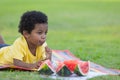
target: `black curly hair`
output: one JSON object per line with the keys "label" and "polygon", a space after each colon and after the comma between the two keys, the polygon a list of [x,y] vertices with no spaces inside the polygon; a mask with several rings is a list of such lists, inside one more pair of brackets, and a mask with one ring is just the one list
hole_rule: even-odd
{"label": "black curly hair", "polygon": [[48,24],[48,19],[46,15],[47,14],[42,13],[44,12],[36,11],[28,11],[24,13],[21,17],[21,19],[19,25],[19,30],[18,30],[22,35],[24,30],[28,31],[29,35],[34,28],[35,26],[35,24],[41,23],[39,24],[43,23],[47,24],[46,23]]}

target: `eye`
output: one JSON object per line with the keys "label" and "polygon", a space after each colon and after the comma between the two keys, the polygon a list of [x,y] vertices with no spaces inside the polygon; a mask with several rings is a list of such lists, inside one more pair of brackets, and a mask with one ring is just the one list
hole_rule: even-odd
{"label": "eye", "polygon": [[48,32],[45,32],[46,35]]}
{"label": "eye", "polygon": [[38,32],[38,34],[42,34],[42,32]]}

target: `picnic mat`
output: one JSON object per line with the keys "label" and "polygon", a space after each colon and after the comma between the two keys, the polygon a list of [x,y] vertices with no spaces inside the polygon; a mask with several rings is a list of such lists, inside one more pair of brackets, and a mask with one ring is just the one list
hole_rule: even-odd
{"label": "picnic mat", "polygon": [[[57,75],[54,73],[51,75],[42,75],[40,74],[41,77],[44,78],[61,79],[59,80],[86,80],[97,76],[108,75],[120,75],[120,70],[112,69],[107,68],[97,64],[93,62],[90,62],[90,69],[89,73],[85,76],[78,76],[74,74],[70,75],[72,76],[66,77]],[[83,61],[81,60],[75,56],[68,50],[52,50],[52,63],[55,67],[56,63],[57,62],[61,62],[67,60],[76,60]],[[33,69],[29,69],[16,66],[4,65],[6,66],[0,66],[1,71],[2,69],[11,68],[22,70],[35,70]]]}
{"label": "picnic mat", "polygon": [[[107,68],[97,64],[93,62],[90,62],[90,69],[89,73],[85,76],[75,76],[65,77],[57,76],[54,74],[51,76],[47,76],[54,79],[69,80],[84,80],[98,76],[107,75],[120,75],[120,70],[112,69]],[[73,59],[74,61],[75,59],[78,60],[83,61],[81,60],[75,56],[68,50],[53,50],[52,53],[53,51],[52,55],[53,53],[52,58],[53,63],[55,63],[55,61],[60,61],[69,60]],[[47,77],[43,75],[42,75],[43,78]]]}

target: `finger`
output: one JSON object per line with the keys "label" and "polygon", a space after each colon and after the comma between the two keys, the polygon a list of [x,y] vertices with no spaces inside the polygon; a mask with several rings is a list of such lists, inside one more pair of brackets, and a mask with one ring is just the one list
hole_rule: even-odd
{"label": "finger", "polygon": [[46,45],[45,50],[48,50],[48,46],[47,47]]}
{"label": "finger", "polygon": [[52,50],[47,46],[46,45],[45,50],[48,52]]}
{"label": "finger", "polygon": [[40,60],[38,63],[40,66],[43,62],[43,60]]}

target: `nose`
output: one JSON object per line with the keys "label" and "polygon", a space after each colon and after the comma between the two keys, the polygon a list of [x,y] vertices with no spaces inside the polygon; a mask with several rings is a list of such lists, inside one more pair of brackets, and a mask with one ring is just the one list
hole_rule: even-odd
{"label": "nose", "polygon": [[40,37],[43,39],[46,39],[46,34],[44,34]]}

